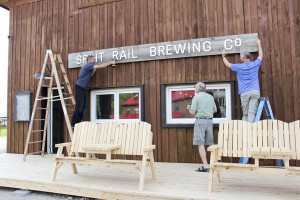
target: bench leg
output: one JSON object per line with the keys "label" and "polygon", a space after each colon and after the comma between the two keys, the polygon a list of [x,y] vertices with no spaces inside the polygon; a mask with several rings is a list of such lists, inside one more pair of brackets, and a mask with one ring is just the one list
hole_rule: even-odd
{"label": "bench leg", "polygon": [[216,173],[217,183],[220,183],[220,173],[218,172]]}
{"label": "bench leg", "polygon": [[[51,179],[51,181],[55,181],[58,170],[62,165],[62,163],[60,163],[55,160],[55,161],[52,174]],[[58,148],[57,152],[57,156],[55,157],[61,157],[62,155],[63,147],[59,147],[61,148]]]}
{"label": "bench leg", "polygon": [[289,168],[289,159],[286,159],[284,165],[286,170],[287,169]]}
{"label": "bench leg", "polygon": [[77,167],[76,169],[76,165],[77,164],[73,163],[71,165],[73,173],[76,174],[78,174]]}
{"label": "bench leg", "polygon": [[145,171],[147,159],[147,155],[144,153],[142,160],[141,169],[140,176],[140,180],[139,189],[140,191],[143,190],[145,178]]}
{"label": "bench leg", "polygon": [[111,160],[111,152],[107,152],[106,156],[106,160]]}
{"label": "bench leg", "polygon": [[259,167],[259,159],[257,158],[255,158],[255,166],[258,167]]}
{"label": "bench leg", "polygon": [[213,184],[214,169],[210,169],[209,174],[209,192],[212,192]]}
{"label": "bench leg", "polygon": [[154,164],[154,157],[153,152],[152,150],[149,154],[149,156],[151,171],[153,180],[156,180],[156,172]]}
{"label": "bench leg", "polygon": [[52,171],[51,181],[55,181],[57,174],[58,170],[62,165],[62,163],[55,162],[54,164],[53,173]]}

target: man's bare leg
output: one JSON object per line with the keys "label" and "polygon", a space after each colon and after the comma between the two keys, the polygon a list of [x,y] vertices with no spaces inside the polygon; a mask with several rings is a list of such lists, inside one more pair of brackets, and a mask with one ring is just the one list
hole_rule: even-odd
{"label": "man's bare leg", "polygon": [[205,168],[209,168],[208,161],[207,163],[206,153],[205,146],[203,145],[199,146],[198,145],[199,153],[203,163],[203,167]]}

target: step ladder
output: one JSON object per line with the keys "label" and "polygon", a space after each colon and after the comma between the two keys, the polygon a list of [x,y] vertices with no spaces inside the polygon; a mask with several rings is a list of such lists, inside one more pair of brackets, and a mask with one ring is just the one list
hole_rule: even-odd
{"label": "step ladder", "polygon": [[[26,156],[29,154],[37,154],[44,155],[45,146],[48,121],[50,105],[50,101],[60,101],[61,103],[67,128],[70,138],[72,139],[73,132],[70,121],[70,116],[68,113],[68,109],[71,114],[70,110],[74,109],[75,105],[75,101],[73,93],[63,64],[62,59],[60,54],[51,50],[46,50],[45,58],[40,75],[40,79],[36,93],[30,122],[24,151],[23,161],[26,161]],[[35,145],[37,144],[39,151],[28,153],[29,145]],[[47,87],[47,96],[42,96],[42,87]],[[58,90],[58,96],[52,96],[52,90]],[[47,101],[45,108],[41,103]],[[42,129],[42,122],[45,122]],[[45,115],[41,114],[44,110]],[[37,110],[41,112],[36,113]],[[37,147],[35,146],[35,150]]]}
{"label": "step ladder", "polygon": [[[255,122],[259,121],[261,117],[264,108],[267,119],[270,119],[274,120],[274,116],[271,107],[270,102],[268,97],[261,97],[259,100],[259,104],[255,118]],[[240,163],[245,164],[247,164],[249,159],[248,157],[243,157],[241,158],[240,159]],[[281,160],[278,160],[278,165],[281,169],[282,165]]]}

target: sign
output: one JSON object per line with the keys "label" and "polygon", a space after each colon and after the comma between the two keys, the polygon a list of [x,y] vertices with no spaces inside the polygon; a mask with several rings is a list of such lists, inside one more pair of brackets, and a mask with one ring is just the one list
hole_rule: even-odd
{"label": "sign", "polygon": [[214,55],[218,55],[222,54],[223,49],[227,49],[228,54],[244,52],[254,52],[258,51],[257,41],[258,37],[258,33],[254,33],[250,34],[246,34],[225,36],[220,37],[202,38],[187,40],[174,41],[168,42],[147,44],[114,48],[91,51],[68,54],[68,58],[69,68],[74,68],[81,67],[86,61],[87,55],[93,55],[96,59],[96,63],[108,62],[115,58],[117,64],[121,63],[125,63],[146,61],[168,59],[176,58],[193,57]]}
{"label": "sign", "polygon": [[14,120],[17,121],[30,121],[31,113],[31,92],[25,91],[20,91],[15,94],[15,99]]}

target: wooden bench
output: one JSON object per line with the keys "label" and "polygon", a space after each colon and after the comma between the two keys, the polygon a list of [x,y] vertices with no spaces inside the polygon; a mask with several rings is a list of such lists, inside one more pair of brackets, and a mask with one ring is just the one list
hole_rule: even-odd
{"label": "wooden bench", "polygon": [[[297,120],[297,121],[290,123],[289,124],[290,137],[289,139],[291,147],[292,154],[291,155],[291,160],[300,160],[300,120]],[[300,175],[300,167],[290,166],[290,164],[287,168],[287,174],[292,175]]]}
{"label": "wooden bench", "polygon": [[[64,163],[71,163],[73,173],[77,173],[76,164],[89,164],[100,165],[104,162],[109,165],[113,164],[118,165],[124,164],[133,165],[138,171],[140,178],[139,190],[142,190],[144,186],[145,176],[145,168],[150,165],[153,180],[157,179],[154,164],[153,150],[155,149],[155,145],[152,145],[153,134],[151,131],[151,125],[145,122],[132,122],[123,124],[114,122],[106,122],[99,124],[92,122],[82,122],[77,124],[76,124],[73,137],[70,143],[57,144],[58,150],[52,175],[52,181],[55,181],[58,170],[62,165]],[[95,154],[106,154],[106,159],[100,159],[96,158]],[[68,152],[68,156],[63,156],[63,150],[64,146]],[[125,157],[130,155],[135,160],[126,160]],[[79,157],[79,153],[83,153],[84,157]],[[125,159],[120,159],[119,157],[123,157]]]}
{"label": "wooden bench", "polygon": [[[261,173],[282,174],[286,174],[289,167],[289,161],[291,158],[292,154],[290,142],[289,124],[278,120],[265,120],[254,123],[250,123],[239,120],[232,120],[221,124],[220,123],[218,135],[218,144],[210,146],[208,149],[211,153],[209,179],[210,177],[209,186],[209,192],[212,191],[214,175],[219,183],[220,179],[220,171],[232,171]],[[259,159],[279,159],[285,161],[285,169],[277,167],[263,167],[259,166]],[[231,157],[235,158],[244,157],[250,157],[255,160],[255,164],[226,163],[221,161],[222,157]]]}

